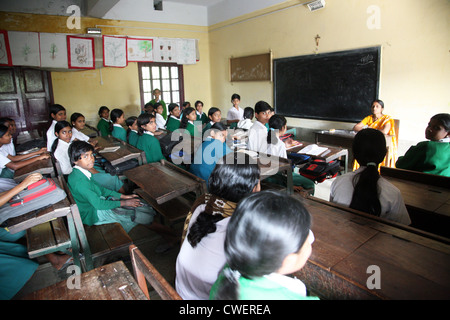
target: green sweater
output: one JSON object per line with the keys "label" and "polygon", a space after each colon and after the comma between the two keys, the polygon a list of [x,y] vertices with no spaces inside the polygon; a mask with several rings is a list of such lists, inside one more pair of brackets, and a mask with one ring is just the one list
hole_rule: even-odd
{"label": "green sweater", "polygon": [[175,119],[171,117],[170,117],[167,123],[166,128],[168,131],[172,132],[179,128],[180,124],[180,120],[179,119]]}
{"label": "green sweater", "polygon": [[[161,101],[157,101],[162,104],[163,108],[163,112],[162,115],[165,120],[167,120],[167,110],[165,102],[163,100],[159,100]],[[155,99],[152,99],[150,102],[151,105],[154,106],[156,102]]]}
{"label": "green sweater", "polygon": [[127,133],[125,129],[121,126],[119,127],[115,125],[114,125],[112,133],[111,133],[113,137],[114,137],[121,140],[126,142],[127,140]]}
{"label": "green sweater", "polygon": [[414,146],[410,147],[404,156],[399,157],[396,163],[396,167],[398,168],[422,172],[432,174],[450,177],[450,145],[448,142],[430,141],[423,141]]}
{"label": "green sweater", "polygon": [[136,131],[131,130],[128,136],[128,143],[133,146],[136,147],[137,147],[137,143],[139,138],[139,136]]}
{"label": "green sweater", "polygon": [[139,137],[136,147],[141,150],[145,152],[147,161],[147,163],[157,162],[162,159],[166,160],[162,153],[160,144],[159,143],[158,139],[153,136],[149,134],[144,133],[143,135]]}
{"label": "green sweater", "polygon": [[97,125],[97,129],[100,131],[100,135],[103,137],[107,137],[110,133],[111,135],[110,128],[109,130],[110,126],[109,127],[110,122],[106,121],[105,119],[101,118],[98,123]]}
{"label": "green sweater", "polygon": [[92,179],[87,178],[80,170],[74,167],[73,171],[68,177],[68,184],[71,192],[79,209],[83,224],[92,225],[98,221],[97,210],[107,210],[120,207],[120,201],[110,201],[102,199],[101,197],[105,197],[112,196],[116,198],[120,198],[121,194],[112,190],[102,187]]}

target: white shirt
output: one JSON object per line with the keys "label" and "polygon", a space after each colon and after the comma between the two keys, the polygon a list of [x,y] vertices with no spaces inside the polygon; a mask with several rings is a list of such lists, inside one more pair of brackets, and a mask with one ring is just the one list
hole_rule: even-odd
{"label": "white shirt", "polygon": [[76,128],[72,128],[72,136],[71,141],[75,141],[73,140],[78,139],[79,141],[83,141],[88,142],[90,138],[86,135],[80,131],[79,132]]}
{"label": "white shirt", "polygon": [[[226,262],[224,250],[224,244],[227,226],[230,218],[224,218],[216,223],[216,231],[207,235],[193,248],[187,239],[188,232],[181,247],[176,263],[176,290],[183,299],[192,300],[208,300],[210,290]],[[202,204],[197,207],[193,214],[189,224],[189,230],[201,212],[205,209],[206,205]]]}
{"label": "white shirt", "polygon": [[266,153],[267,149],[267,129],[261,122],[257,121],[256,120],[250,129],[249,128],[248,135],[248,149],[254,151],[265,153]]}
{"label": "white shirt", "polygon": [[46,135],[47,137],[47,151],[51,151],[51,146],[52,148],[53,143],[57,138],[54,131],[57,121],[55,120],[53,120],[51,124],[51,125],[47,131]]}
{"label": "white shirt", "polygon": [[157,129],[165,129],[165,124],[166,122],[161,114],[157,113],[156,114],[156,121]]}
{"label": "white shirt", "polygon": [[93,174],[89,171],[77,165],[76,165],[72,168],[76,169],[75,168],[79,170],[90,180],[90,179],[92,175]]}
{"label": "white shirt", "polygon": [[246,130],[250,129],[253,124],[253,122],[249,119],[243,119],[239,121],[237,125],[237,128],[244,129],[248,129]]}
{"label": "white shirt", "polygon": [[241,108],[239,106],[237,110],[234,106],[231,108],[230,108],[227,114],[227,120],[242,120],[243,118],[244,112],[245,111]]}
{"label": "white shirt", "polygon": [[[380,192],[379,197],[381,205],[381,212],[380,217],[404,224],[409,225],[411,221],[403,200],[402,196],[398,188],[396,187],[383,177],[380,177],[378,181],[378,187]],[[354,190],[353,185],[353,179],[355,175],[365,169],[367,167],[364,166],[352,172],[337,177],[333,182],[330,189],[330,201],[339,204],[349,207],[351,202]]]}
{"label": "white shirt", "polygon": [[[268,144],[267,149],[267,154],[268,154],[279,157],[286,158],[287,160],[287,153],[285,143],[278,138],[279,137],[274,136],[273,138],[277,138],[275,139],[277,140],[275,144]],[[270,130],[269,133],[270,135]]]}
{"label": "white shirt", "polygon": [[63,174],[66,175],[70,174],[72,172],[72,168],[68,152],[68,149],[70,145],[71,144],[59,139],[57,148],[56,149],[54,153],[55,158],[56,158],[60,165]]}

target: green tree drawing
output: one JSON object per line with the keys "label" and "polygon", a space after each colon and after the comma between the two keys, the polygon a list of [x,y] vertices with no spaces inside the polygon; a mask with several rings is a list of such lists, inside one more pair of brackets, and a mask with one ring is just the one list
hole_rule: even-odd
{"label": "green tree drawing", "polygon": [[140,41],[139,42],[139,49],[145,53],[145,57],[147,57],[147,53],[151,51],[152,49],[152,41],[144,40]]}
{"label": "green tree drawing", "polygon": [[49,53],[51,54],[51,58],[54,60],[56,56],[57,51],[58,51],[57,47],[55,43],[52,43],[50,47]]}

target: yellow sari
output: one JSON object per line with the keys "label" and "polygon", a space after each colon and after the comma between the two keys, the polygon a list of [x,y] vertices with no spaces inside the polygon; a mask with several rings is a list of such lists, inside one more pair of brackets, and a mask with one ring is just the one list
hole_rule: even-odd
{"label": "yellow sari", "polygon": [[[388,115],[383,115],[378,119],[374,121],[374,120],[371,114],[362,120],[362,124],[374,129],[381,130],[386,126],[386,124],[390,123],[390,129],[388,133],[392,140],[389,149],[389,156],[388,154],[380,165],[384,166],[395,167],[395,163],[397,159],[397,143],[394,119],[393,119]],[[353,171],[360,167],[357,161],[355,159],[353,166]]]}

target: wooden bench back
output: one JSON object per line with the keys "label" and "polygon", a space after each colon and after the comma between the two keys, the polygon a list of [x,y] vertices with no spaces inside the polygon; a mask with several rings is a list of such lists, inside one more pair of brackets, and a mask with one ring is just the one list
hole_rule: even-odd
{"label": "wooden bench back", "polygon": [[445,188],[450,188],[450,178],[448,177],[409,170],[389,167],[381,166],[380,171],[381,176],[385,176],[399,179],[411,181],[433,186]]}

